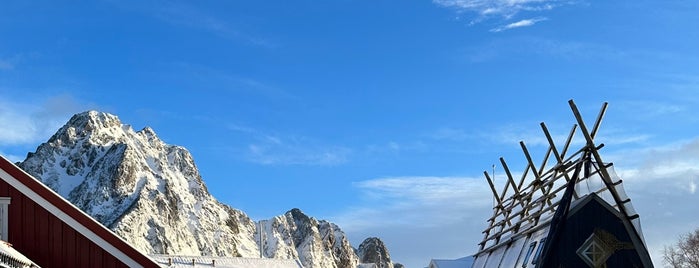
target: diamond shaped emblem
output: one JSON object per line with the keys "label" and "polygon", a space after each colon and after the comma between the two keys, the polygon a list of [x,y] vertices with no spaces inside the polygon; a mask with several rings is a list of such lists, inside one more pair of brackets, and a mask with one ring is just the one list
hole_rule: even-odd
{"label": "diamond shaped emblem", "polygon": [[593,232],[577,251],[578,256],[579,256],[591,267],[595,268],[606,267],[606,261],[613,253],[613,249],[610,249],[605,242],[601,239]]}

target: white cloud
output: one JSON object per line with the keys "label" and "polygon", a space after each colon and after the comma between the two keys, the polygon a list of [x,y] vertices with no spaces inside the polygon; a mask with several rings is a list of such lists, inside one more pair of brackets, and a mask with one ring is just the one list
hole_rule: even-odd
{"label": "white cloud", "polygon": [[2,151],[0,151],[0,155],[4,157],[10,161],[14,163],[15,162],[19,162],[24,160],[25,158],[22,156],[13,154],[9,154]]}
{"label": "white cloud", "polygon": [[470,139],[474,138],[474,135],[462,129],[449,127],[438,128],[431,136],[434,139],[438,140],[461,141],[466,141]]}
{"label": "white cloud", "polygon": [[538,12],[551,10],[557,6],[575,3],[572,1],[548,0],[433,0],[433,3],[445,7],[454,9],[460,13],[475,13],[477,17],[471,21],[473,23],[478,22],[487,18],[495,16],[506,18],[512,18],[519,13],[523,11]]}
{"label": "white cloud", "polygon": [[248,135],[253,141],[247,145],[245,152],[247,160],[251,162],[266,165],[310,165],[329,166],[342,164],[347,162],[352,150],[343,146],[326,145],[309,138],[301,137],[281,137],[277,135],[270,135],[251,127],[237,124],[230,124],[228,129]]}
{"label": "white cloud", "polygon": [[699,136],[693,140],[667,145],[638,149],[615,155],[617,163],[617,172],[624,181],[625,188],[635,207],[640,216],[647,245],[655,263],[660,266],[663,247],[674,242],[680,234],[699,228],[699,217],[696,212],[696,205],[699,201],[699,197],[696,193],[696,180],[699,176]]}
{"label": "white cloud", "polygon": [[534,37],[508,37],[500,39],[494,39],[480,45],[469,47],[464,50],[466,59],[472,62],[482,62],[506,58],[512,55],[518,55],[525,54],[542,57],[549,57],[553,59],[568,60],[606,62],[635,61],[643,52],[628,50],[622,50],[602,44],[574,41],[549,39]]}
{"label": "white cloud", "polygon": [[[618,103],[618,105],[620,112],[632,115],[638,120],[649,120],[676,115],[681,113],[691,111],[686,106],[673,102],[674,103],[646,100],[634,100],[632,101],[623,101]],[[679,94],[677,94],[683,96],[685,95]]]}
{"label": "white cloud", "polygon": [[0,70],[10,70],[14,69],[14,64],[7,60],[0,59]]}
{"label": "white cloud", "polygon": [[394,261],[400,262],[410,267],[419,267],[426,266],[430,257],[441,258],[452,258],[461,257],[473,252],[480,237],[480,232],[485,226],[485,219],[493,205],[490,191],[484,178],[456,177],[387,177],[358,182],[353,186],[361,191],[359,198],[362,204],[351,208],[339,215],[330,217],[349,234],[353,244],[358,244],[367,236],[379,236],[388,246]]}
{"label": "white cloud", "polygon": [[81,107],[85,107],[68,95],[50,97],[39,103],[26,103],[16,99],[7,99],[0,95],[0,125],[4,127],[0,134],[0,145],[8,145],[6,146],[29,144],[37,143],[46,140],[68,120],[70,116],[80,111]]}
{"label": "white cloud", "polygon": [[17,65],[21,63],[25,57],[25,55],[23,54],[16,54],[11,56],[3,58],[0,58],[0,71],[6,71],[13,70],[15,69]]}
{"label": "white cloud", "polygon": [[[482,238],[481,230],[487,225],[485,221],[491,214],[492,196],[489,188],[483,177],[420,177],[395,177],[381,178],[358,182],[353,185],[360,191],[359,204],[332,218],[351,235],[354,243],[358,243],[365,237],[379,235],[388,245],[394,260],[417,267],[426,266],[430,258],[453,258],[462,257],[475,252],[476,245]],[[612,155],[618,162],[615,169],[622,179],[626,190],[640,216],[647,245],[655,263],[661,265],[662,247],[673,242],[678,235],[699,227],[699,217],[696,213],[696,205],[699,201],[699,197],[696,193],[696,181],[699,177],[699,137],[693,140],[676,144],[622,151]],[[602,158],[608,159],[603,149]]]}
{"label": "white cloud", "polygon": [[353,208],[344,214],[335,217],[346,230],[355,230],[385,226],[406,226],[430,228],[460,220],[454,215],[466,214],[470,211],[487,209],[492,206],[490,192],[484,179],[461,177],[388,177],[355,182],[353,186],[360,190],[362,202],[367,205]]}
{"label": "white cloud", "polygon": [[248,145],[248,159],[253,162],[268,165],[314,165],[329,166],[342,164],[348,161],[348,156],[351,152],[348,148],[333,146],[322,146],[295,142],[289,143],[280,141],[272,142],[253,144]]}
{"label": "white cloud", "polygon": [[531,26],[539,22],[547,20],[547,18],[541,17],[537,17],[539,18],[526,19],[522,20],[512,23],[498,27],[494,28],[489,31],[493,32],[500,32],[511,29],[524,27]]}
{"label": "white cloud", "polygon": [[[482,179],[458,177],[391,177],[369,180],[356,183],[355,186],[362,190],[374,198],[385,199],[389,198],[394,199],[408,199],[418,201],[426,205],[438,203],[440,204],[446,201],[453,201],[465,196],[472,196],[482,193]],[[474,203],[469,201],[467,205],[471,205]]]}
{"label": "white cloud", "polygon": [[184,85],[195,87],[203,91],[219,91],[224,90],[250,94],[265,97],[271,100],[297,101],[297,97],[282,89],[269,83],[240,75],[208,66],[204,65],[185,62],[175,62],[168,65],[172,70],[171,72],[181,73],[184,74],[176,78]]}

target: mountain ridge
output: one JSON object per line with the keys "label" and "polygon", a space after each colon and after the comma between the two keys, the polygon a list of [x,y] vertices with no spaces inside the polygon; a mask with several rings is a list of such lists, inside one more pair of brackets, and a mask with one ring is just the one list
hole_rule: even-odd
{"label": "mountain ridge", "polygon": [[19,166],[140,250],[152,254],[204,255],[215,256],[285,258],[299,259],[305,267],[357,267],[360,259],[343,231],[333,223],[309,217],[297,207],[271,219],[255,222],[243,212],[220,202],[210,194],[189,151],[181,146],[167,144],[160,139],[152,128],[146,127],[136,132],[130,125],[123,124],[116,115],[95,111],[86,111],[75,115],[46,142],[38,146]]}

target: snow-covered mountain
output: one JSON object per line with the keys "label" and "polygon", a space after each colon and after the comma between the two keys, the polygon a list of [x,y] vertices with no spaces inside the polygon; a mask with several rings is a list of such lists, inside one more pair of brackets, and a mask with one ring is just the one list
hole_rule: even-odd
{"label": "snow-covered mountain", "polygon": [[185,148],[166,144],[160,140],[152,129],[146,128],[136,132],[130,126],[122,124],[115,115],[90,111],[73,116],[49,141],[40,145],[35,153],[30,153],[20,167],[41,180],[51,188],[132,244],[138,249],[148,253],[172,253],[196,255],[258,256],[258,248],[254,239],[255,223],[242,212],[220,203],[211,196],[203,182],[190,154]]}
{"label": "snow-covered mountain", "polygon": [[[305,267],[356,267],[358,263],[358,258],[345,235],[337,225],[323,220],[319,221],[306,215],[300,209],[292,209],[283,215],[259,222],[260,229],[262,234],[261,243],[265,257],[274,258],[298,258]],[[259,239],[260,231],[255,236]]]}
{"label": "snow-covered mountain", "polygon": [[360,260],[345,235],[336,224],[306,216],[300,209],[293,209],[282,215],[256,223],[241,211],[219,202],[208,192],[191,155],[185,148],[164,143],[149,127],[135,132],[131,126],[123,124],[115,115],[93,111],[75,115],[45,143],[41,144],[34,153],[29,153],[26,159],[18,165],[143,252],[159,254],[258,257],[299,259],[305,267],[356,267]]}
{"label": "snow-covered mountain", "polygon": [[383,241],[376,237],[371,237],[365,239],[360,245],[357,252],[360,262],[365,263],[371,263],[376,264],[377,267],[386,268],[394,268],[389,252]]}

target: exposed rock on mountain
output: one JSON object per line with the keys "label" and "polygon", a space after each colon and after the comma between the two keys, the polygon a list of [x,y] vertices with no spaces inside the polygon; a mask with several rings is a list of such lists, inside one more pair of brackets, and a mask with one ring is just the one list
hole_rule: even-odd
{"label": "exposed rock on mountain", "polygon": [[[297,259],[306,267],[357,267],[359,259],[344,234],[336,224],[306,216],[300,209],[292,209],[283,215],[255,223],[243,212],[221,203],[210,195],[189,152],[183,147],[167,144],[160,140],[154,131],[147,127],[139,131],[134,131],[131,126],[122,124],[118,118],[110,114],[90,111],[75,115],[45,143],[41,144],[34,153],[29,153],[26,159],[19,166],[84,211],[112,230],[140,250],[147,253],[165,254],[256,257]],[[368,260],[375,260],[368,245],[360,248],[360,256]],[[382,249],[385,254],[380,256],[390,264],[387,252],[379,240]]]}
{"label": "exposed rock on mountain", "polygon": [[376,264],[376,267],[383,268],[394,268],[393,264],[390,257],[388,250],[384,244],[379,238],[375,237],[371,237],[364,240],[360,245],[357,251],[357,253],[361,263],[371,263]]}
{"label": "exposed rock on mountain", "polygon": [[202,180],[190,154],[185,148],[166,144],[160,140],[152,129],[145,128],[137,132],[127,125],[122,124],[117,117],[109,114],[92,111],[75,115],[45,143],[41,144],[35,153],[30,153],[20,167],[41,180],[54,190],[142,251],[149,253],[200,255],[257,256],[258,249],[254,239],[255,223],[242,212],[220,203],[210,195]]}
{"label": "exposed rock on mountain", "polygon": [[[319,221],[306,215],[300,209],[292,209],[283,215],[275,217],[269,220],[260,221],[259,225],[262,232],[262,246],[265,257],[274,258],[298,258],[305,267],[357,267],[358,259],[346,236],[337,225],[323,220]],[[259,232],[255,236],[259,238]]]}

